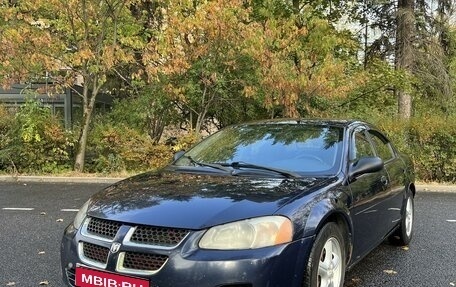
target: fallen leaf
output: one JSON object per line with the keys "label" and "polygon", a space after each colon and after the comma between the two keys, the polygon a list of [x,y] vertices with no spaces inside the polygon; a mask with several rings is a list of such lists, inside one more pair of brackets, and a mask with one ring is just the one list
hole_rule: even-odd
{"label": "fallen leaf", "polygon": [[45,251],[40,251],[39,250],[38,255],[42,255],[45,254]]}
{"label": "fallen leaf", "polygon": [[46,215],[46,212],[41,212],[40,215]]}
{"label": "fallen leaf", "polygon": [[17,284],[14,282],[9,282],[5,285],[8,286],[14,286]]}
{"label": "fallen leaf", "polygon": [[63,219],[57,219],[56,222],[63,222]]}
{"label": "fallen leaf", "polygon": [[409,247],[407,246],[403,246],[402,249],[406,251],[410,250],[409,249]]}
{"label": "fallen leaf", "polygon": [[397,274],[397,272],[393,270],[383,270],[384,273],[391,275]]}
{"label": "fallen leaf", "polygon": [[38,284],[41,285],[49,285],[49,281],[45,280],[46,281],[42,281]]}

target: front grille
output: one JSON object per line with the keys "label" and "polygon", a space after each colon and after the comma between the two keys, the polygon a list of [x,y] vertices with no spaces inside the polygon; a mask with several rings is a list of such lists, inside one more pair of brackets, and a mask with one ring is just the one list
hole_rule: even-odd
{"label": "front grille", "polygon": [[68,282],[70,285],[70,286],[74,287],[75,285],[75,270],[74,268],[70,269],[66,269],[68,268],[65,269]]}
{"label": "front grille", "polygon": [[147,226],[138,226],[132,236],[130,240],[131,241],[138,244],[145,244],[159,246],[169,247],[173,247],[177,245],[189,234],[189,230],[182,229],[168,228],[155,227]]}
{"label": "front grille", "polygon": [[109,239],[114,239],[118,231],[122,224],[118,222],[102,219],[94,218],[92,217],[87,227],[87,232],[95,235]]}
{"label": "front grille", "polygon": [[109,252],[109,248],[104,247],[89,243],[85,242],[83,242],[83,253],[84,257],[88,259],[99,263],[106,264],[108,257]]}
{"label": "front grille", "polygon": [[[163,255],[151,254],[151,249],[171,249],[177,246],[190,234],[190,230],[174,228],[158,227],[125,223],[92,217],[85,223],[84,228],[81,232],[83,236],[91,238],[95,244],[81,241],[79,243],[79,257],[85,264],[103,269],[107,268],[107,264],[110,254],[110,248],[101,246],[96,242],[100,242],[102,246],[114,242],[122,244],[119,255],[110,259],[116,261],[116,270],[133,274],[138,274],[149,275],[158,272],[167,262],[168,256]],[[129,250],[134,247],[136,252],[124,250],[123,244]]]}
{"label": "front grille", "polygon": [[168,257],[164,255],[150,254],[146,253],[130,252],[126,252],[123,264],[123,268],[128,269],[138,270],[145,271],[158,271],[167,261]]}

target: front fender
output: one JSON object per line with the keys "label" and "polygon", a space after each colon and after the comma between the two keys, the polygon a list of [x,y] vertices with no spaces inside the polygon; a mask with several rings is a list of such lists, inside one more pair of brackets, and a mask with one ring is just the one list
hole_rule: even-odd
{"label": "front fender", "polygon": [[350,212],[347,206],[348,195],[343,192],[338,192],[337,191],[338,195],[325,198],[320,201],[313,206],[307,218],[303,232],[303,237],[313,236],[316,235],[323,226],[325,224],[330,221],[343,220],[346,225],[348,234],[352,234],[352,222],[350,216],[349,217]]}
{"label": "front fender", "polygon": [[347,253],[347,262],[349,262],[352,255],[353,247],[353,224],[350,216],[350,212],[348,208],[347,201],[349,198],[347,194],[341,191],[341,196],[332,198],[326,198],[315,205],[311,210],[307,219],[303,232],[304,239],[305,238],[312,235],[314,239],[324,225],[329,222],[336,222],[341,228],[342,233],[344,234],[346,239],[345,246]]}

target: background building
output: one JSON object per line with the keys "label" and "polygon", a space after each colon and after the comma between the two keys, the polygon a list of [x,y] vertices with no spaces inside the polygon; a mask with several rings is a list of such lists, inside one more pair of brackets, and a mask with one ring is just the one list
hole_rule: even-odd
{"label": "background building", "polygon": [[[18,108],[30,99],[35,99],[41,103],[44,107],[50,108],[52,113],[61,117],[65,124],[65,129],[71,129],[74,122],[76,120],[82,115],[82,103],[81,99],[76,91],[82,91],[82,87],[78,86],[74,86],[71,90],[70,88],[65,89],[63,93],[57,93],[51,92],[53,87],[51,83],[29,83],[25,84],[14,84],[8,89],[4,89],[0,88],[0,103],[13,110]],[[106,111],[112,104],[112,97],[106,94],[100,93],[97,98],[95,109],[99,111]]]}

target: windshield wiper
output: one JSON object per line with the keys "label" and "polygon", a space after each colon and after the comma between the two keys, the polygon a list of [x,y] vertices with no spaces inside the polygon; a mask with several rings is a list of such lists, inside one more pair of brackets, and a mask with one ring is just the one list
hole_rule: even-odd
{"label": "windshield wiper", "polygon": [[235,169],[243,168],[247,168],[263,170],[270,171],[280,174],[288,178],[296,178],[301,177],[300,175],[294,172],[286,170],[270,167],[259,165],[243,162],[233,162],[229,163],[220,163],[221,166],[227,166],[231,167]]}
{"label": "windshield wiper", "polygon": [[192,164],[205,167],[209,167],[231,173],[231,170],[219,164],[213,163],[209,163],[197,161],[190,156],[186,155],[183,156],[183,157],[188,159]]}

